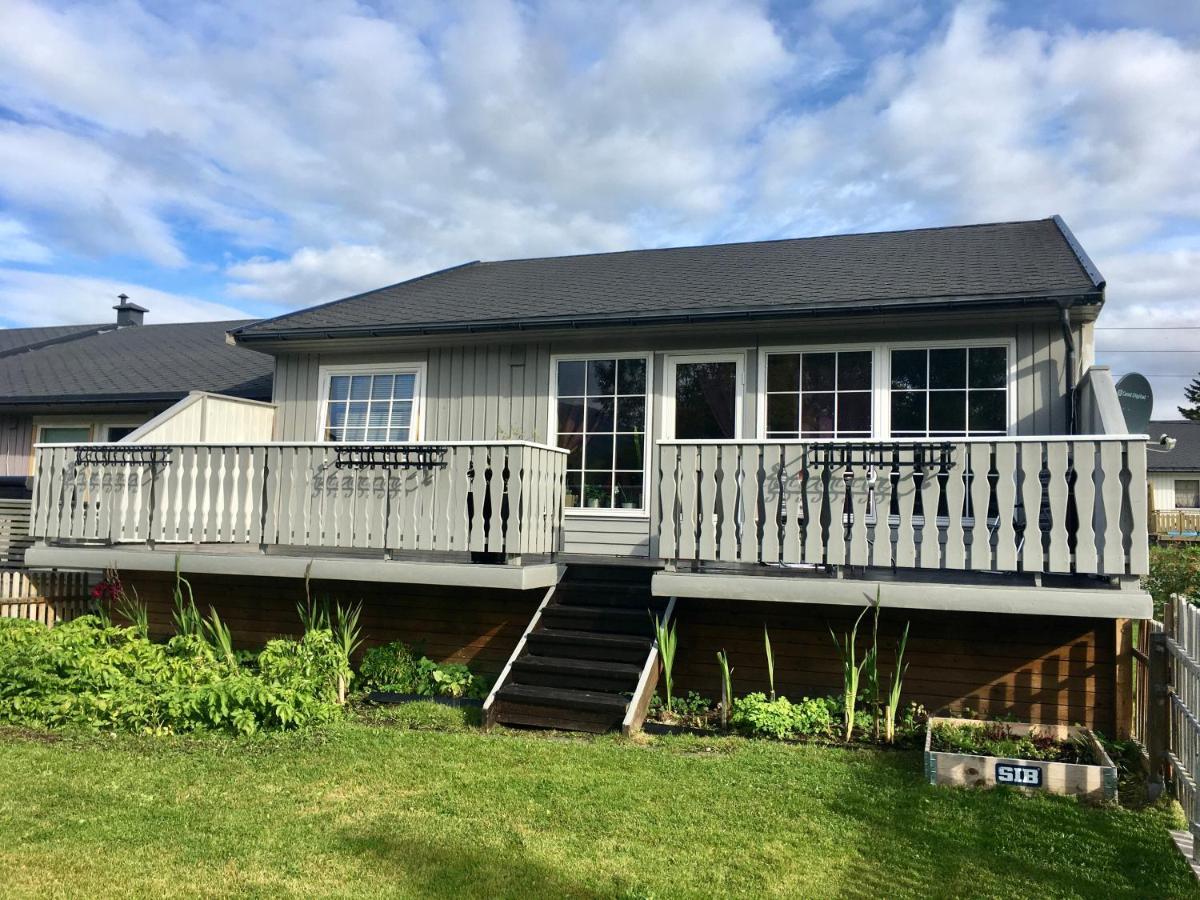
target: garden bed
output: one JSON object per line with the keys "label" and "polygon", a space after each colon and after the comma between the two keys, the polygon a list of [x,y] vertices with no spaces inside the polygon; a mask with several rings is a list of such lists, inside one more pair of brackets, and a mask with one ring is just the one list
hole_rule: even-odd
{"label": "garden bed", "polygon": [[1010,786],[1026,791],[1078,796],[1096,802],[1116,802],[1118,787],[1117,767],[1093,732],[1080,726],[1052,726],[939,717],[931,717],[928,722],[924,755],[926,775],[930,784],[978,787]]}

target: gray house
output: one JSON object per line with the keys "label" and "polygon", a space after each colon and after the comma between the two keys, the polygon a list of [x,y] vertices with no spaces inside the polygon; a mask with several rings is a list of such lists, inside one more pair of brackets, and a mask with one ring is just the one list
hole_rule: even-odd
{"label": "gray house", "polygon": [[1149,422],[1150,435],[1154,437],[1164,435],[1175,440],[1175,446],[1167,452],[1153,452],[1149,454],[1148,465],[1150,485],[1151,533],[1159,540],[1200,541],[1200,422],[1161,420]]}
{"label": "gray house", "polygon": [[333,595],[365,599],[367,632],[376,640],[399,636],[499,676],[487,708],[494,721],[594,729],[636,725],[654,686],[657,658],[648,627],[648,607],[679,622],[677,682],[711,695],[718,686],[714,651],[728,650],[746,691],[763,682],[762,627],[771,628],[779,686],[794,693],[830,690],[840,677],[828,630],[841,630],[878,591],[886,630],[913,623],[912,697],[932,709],[969,708],[1120,730],[1127,720],[1128,621],[1149,615],[1150,601],[1136,584],[1147,563],[1146,436],[1127,434],[1108,371],[1094,365],[1093,326],[1104,305],[1104,282],[1061,219],[469,264],[230,331],[236,345],[274,357],[274,442],[169,444],[144,450],[42,446],[37,452],[33,558],[45,566],[117,566],[165,604],[176,558],[246,641],[286,629],[305,577]]}

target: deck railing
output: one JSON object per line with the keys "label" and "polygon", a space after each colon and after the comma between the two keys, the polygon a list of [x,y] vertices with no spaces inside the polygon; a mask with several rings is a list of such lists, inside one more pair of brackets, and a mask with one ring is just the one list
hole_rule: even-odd
{"label": "deck railing", "polygon": [[1200,510],[1153,510],[1151,516],[1151,533],[1161,540],[1200,541]]}
{"label": "deck railing", "polygon": [[169,543],[273,545],[390,551],[458,551],[518,555],[556,552],[560,539],[566,451],[526,441],[363,446],[322,444],[38,445],[35,449],[35,483],[31,532],[34,538],[52,543],[152,544]]}
{"label": "deck railing", "polygon": [[1145,439],[1132,436],[1085,436],[1079,437],[857,441],[661,441],[656,448],[660,492],[656,514],[660,557],[678,563],[705,562],[847,565],[967,571],[1139,575],[1148,571]]}

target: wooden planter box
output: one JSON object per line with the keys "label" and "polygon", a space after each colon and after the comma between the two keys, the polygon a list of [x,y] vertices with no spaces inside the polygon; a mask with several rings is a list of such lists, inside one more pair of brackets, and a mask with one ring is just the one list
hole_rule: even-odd
{"label": "wooden planter box", "polygon": [[1099,763],[1091,765],[982,756],[932,750],[932,730],[936,724],[973,725],[994,724],[986,721],[952,718],[931,717],[928,722],[924,758],[926,775],[930,784],[978,787],[1011,786],[1027,791],[1079,796],[1094,802],[1116,802],[1118,785],[1117,768],[1091,730],[1079,726],[1035,725],[1024,723],[996,723],[1008,726],[1014,735],[1024,735],[1035,729],[1041,734],[1047,734],[1059,740],[1067,740],[1081,734],[1088,740]]}

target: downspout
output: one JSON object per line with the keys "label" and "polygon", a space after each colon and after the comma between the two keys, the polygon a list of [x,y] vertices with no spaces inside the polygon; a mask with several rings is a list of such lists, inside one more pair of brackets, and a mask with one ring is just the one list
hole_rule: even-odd
{"label": "downspout", "polygon": [[1077,405],[1076,361],[1077,349],[1071,325],[1069,312],[1070,304],[1066,301],[1059,301],[1060,321],[1064,341],[1067,349],[1066,360],[1067,414],[1067,434],[1072,435],[1076,434]]}

